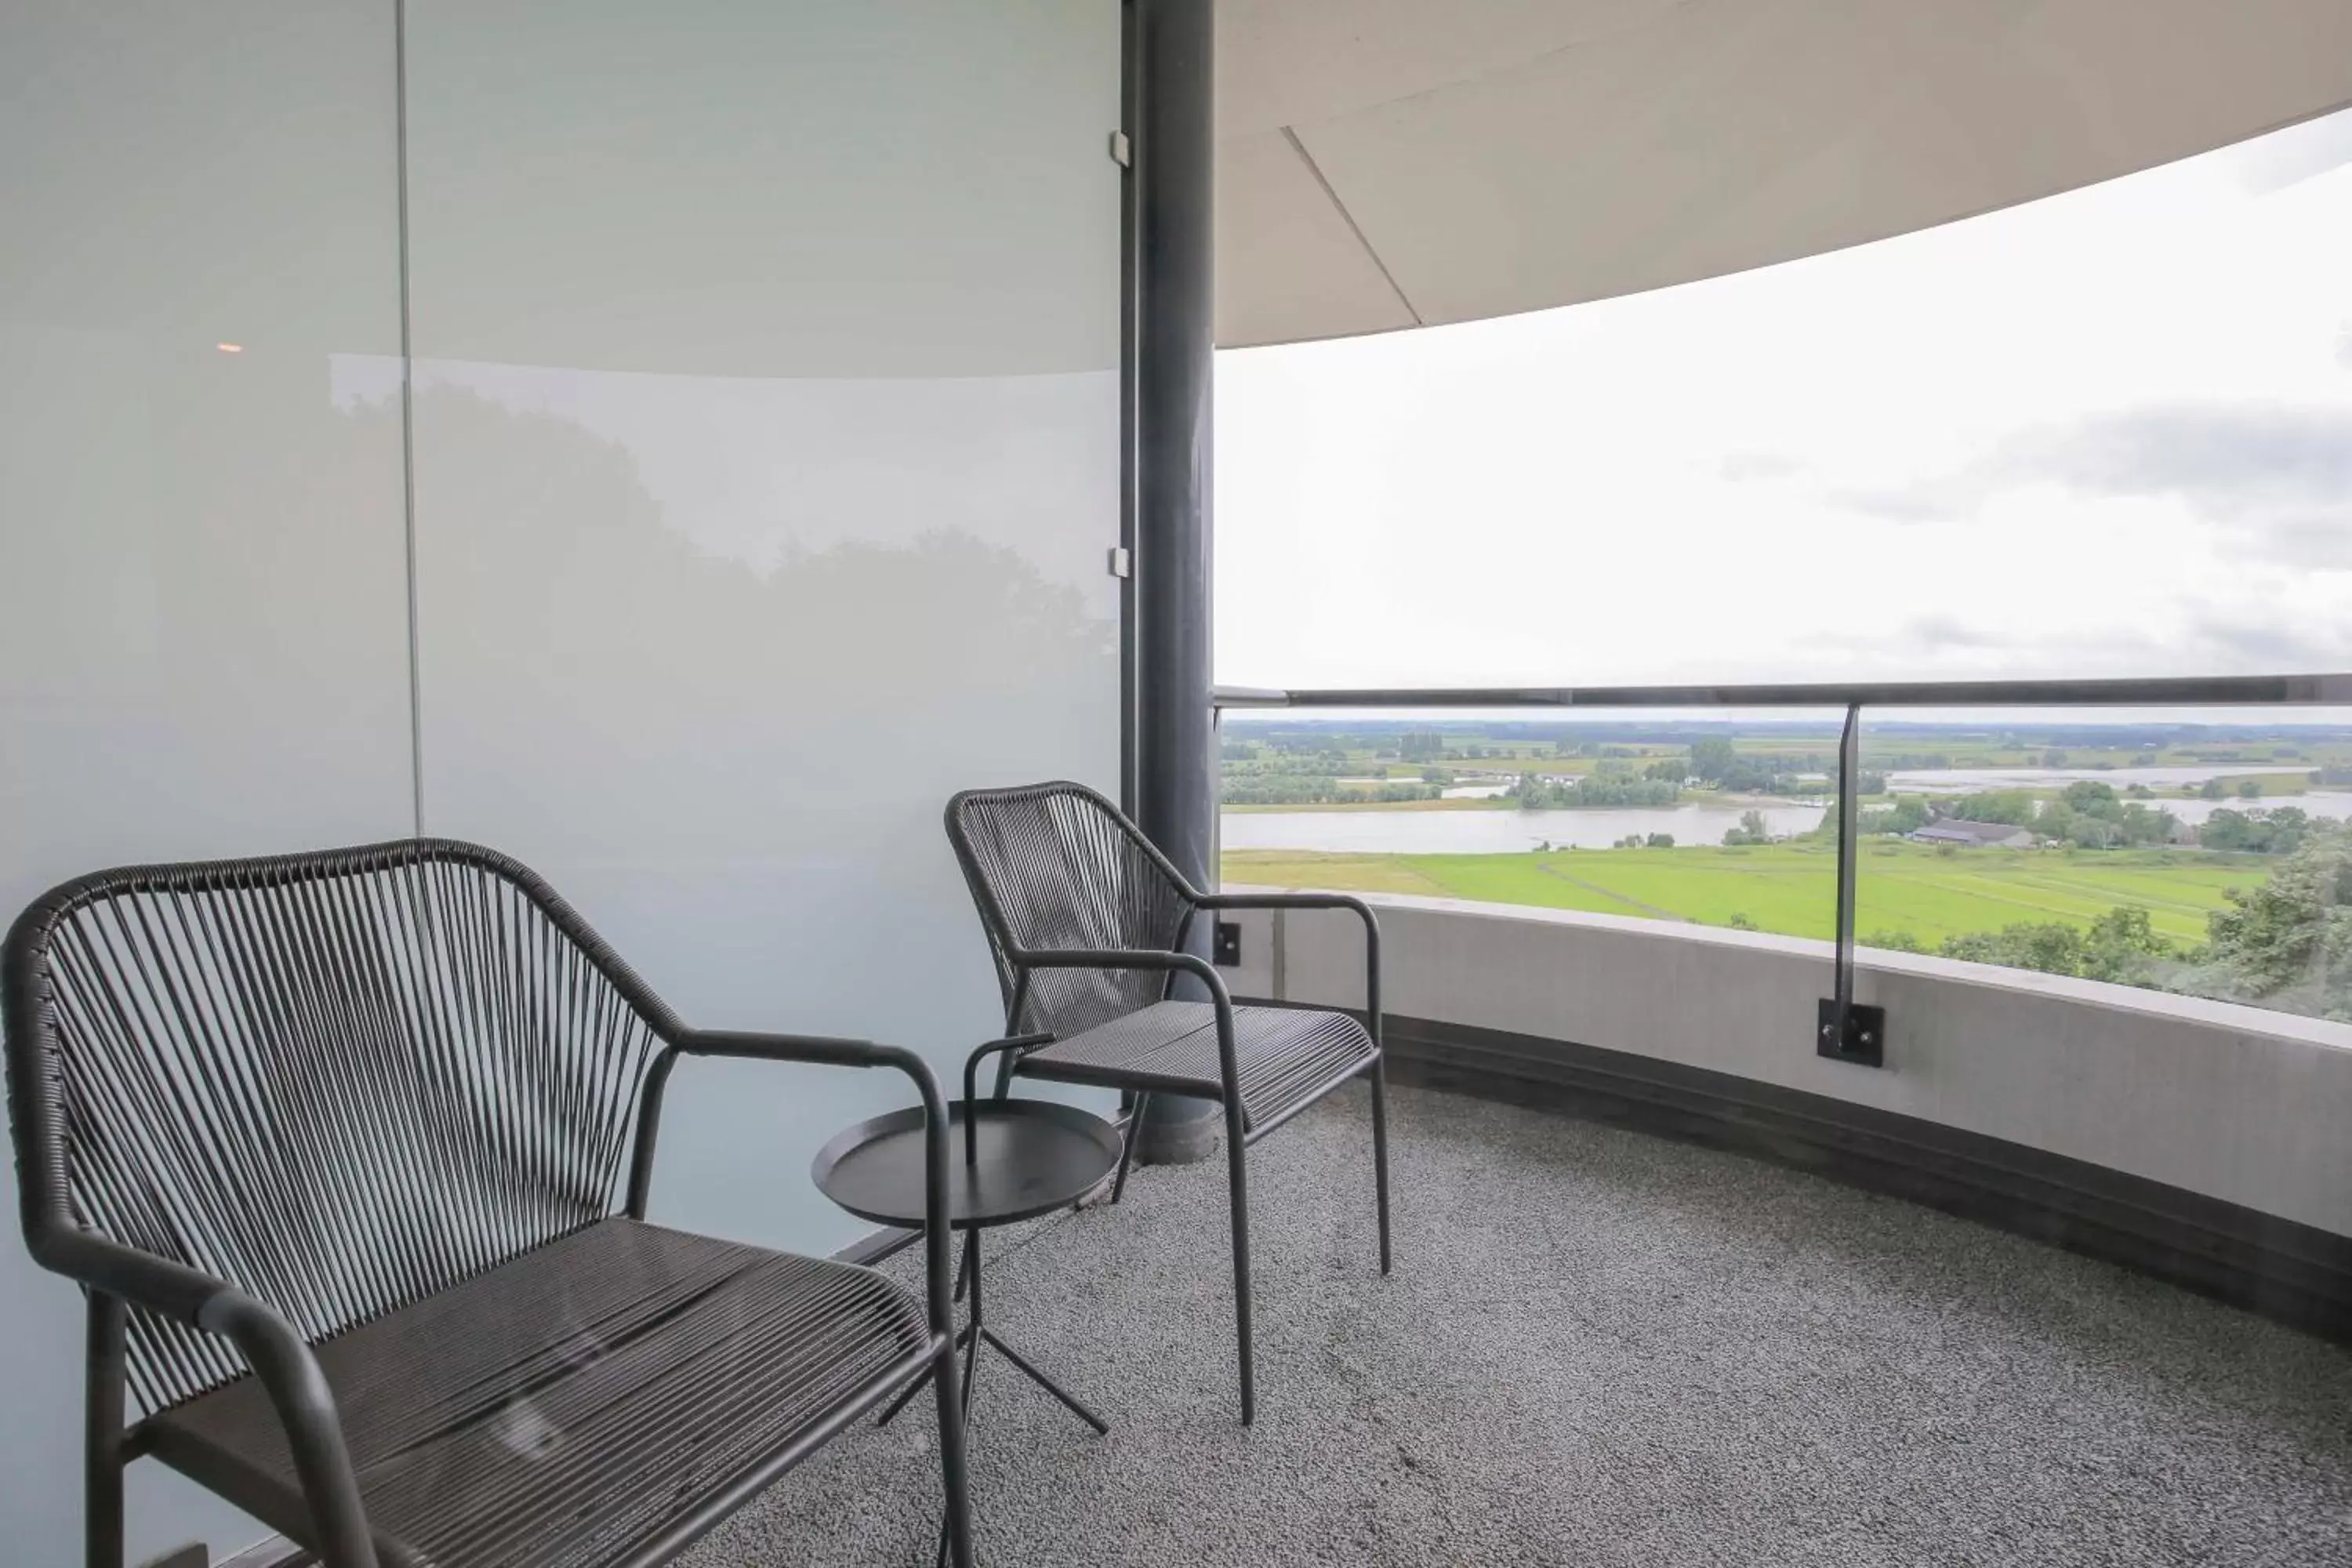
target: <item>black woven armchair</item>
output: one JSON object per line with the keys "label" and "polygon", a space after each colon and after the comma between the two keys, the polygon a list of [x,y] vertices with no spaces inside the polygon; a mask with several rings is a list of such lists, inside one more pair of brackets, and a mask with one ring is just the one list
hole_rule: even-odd
{"label": "black woven armchair", "polygon": [[[541,880],[509,858],[461,842],[414,840],[318,854],[108,871],[66,884],[32,904],[8,932],[0,982],[24,1227],[35,1259],[85,1286],[88,1301],[87,1563],[121,1568],[123,1465],[155,1458],[263,1519],[332,1567],[642,1564],[665,1562],[917,1372],[953,1368],[946,1252],[947,1116],[934,1075],[908,1051],[860,1041],[688,1030]],[[915,1080],[929,1118],[929,1291],[922,1302],[870,1269],[699,1237],[644,1223],[663,1088],[680,1054],[897,1068]],[[938,1376],[941,1466],[956,1563],[971,1561],[961,1411]]]}
{"label": "black woven armchair", "polygon": [[[1010,1074],[1122,1089],[1136,1097],[1112,1201],[1123,1192],[1135,1138],[1152,1092],[1171,1092],[1220,1101],[1225,1124],[1243,1422],[1255,1415],[1245,1149],[1350,1079],[1370,1078],[1381,1272],[1391,1267],[1378,921],[1360,900],[1331,894],[1210,895],[1195,889],[1108,800],[1079,784],[1055,784],[961,793],[947,806],[946,826],[992,943],[1007,1009],[1006,1038],[982,1049],[1004,1051],[998,1090]],[[1234,1005],[1215,968],[1184,948],[1199,912],[1247,907],[1351,910],[1364,923],[1367,958],[1366,1025],[1343,1013]],[[1177,975],[1191,974],[1207,990],[1209,1001],[1171,999]]]}

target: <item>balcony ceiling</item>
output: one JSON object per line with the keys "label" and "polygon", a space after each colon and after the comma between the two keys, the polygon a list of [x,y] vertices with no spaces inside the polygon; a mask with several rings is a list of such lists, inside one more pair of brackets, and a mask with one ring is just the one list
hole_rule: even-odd
{"label": "balcony ceiling", "polygon": [[2352,103],[2352,5],[2340,0],[1222,0],[1219,16],[1219,344],[1240,347],[1474,320],[1659,288],[1865,242],[2076,187],[2208,150]]}

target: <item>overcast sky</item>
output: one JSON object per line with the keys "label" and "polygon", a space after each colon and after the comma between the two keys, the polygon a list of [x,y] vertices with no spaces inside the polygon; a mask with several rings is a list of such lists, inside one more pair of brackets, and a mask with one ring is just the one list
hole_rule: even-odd
{"label": "overcast sky", "polygon": [[1628,299],[1461,326],[1220,355],[1217,387],[1217,678],[1227,684],[1342,686],[2167,675],[2352,670],[2352,113],[2109,184],[1858,249]]}

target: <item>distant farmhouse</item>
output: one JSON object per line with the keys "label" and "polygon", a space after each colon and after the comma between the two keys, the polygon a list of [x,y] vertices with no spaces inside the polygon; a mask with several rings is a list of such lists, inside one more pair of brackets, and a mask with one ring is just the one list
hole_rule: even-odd
{"label": "distant farmhouse", "polygon": [[2031,847],[2036,840],[2031,829],[2011,825],[1948,818],[1933,822],[1906,835],[1911,840],[1929,844],[1947,844],[1967,847]]}

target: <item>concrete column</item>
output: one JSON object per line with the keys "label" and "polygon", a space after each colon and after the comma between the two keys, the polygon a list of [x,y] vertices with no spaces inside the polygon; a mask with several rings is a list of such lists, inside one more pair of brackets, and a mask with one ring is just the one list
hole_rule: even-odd
{"label": "concrete column", "polygon": [[[1216,801],[1212,709],[1212,412],[1213,331],[1213,8],[1212,0],[1136,0],[1128,66],[1134,161],[1134,479],[1136,489],[1133,611],[1135,813],[1141,828],[1196,886],[1213,886]],[[1204,1100],[1155,1095],[1138,1148],[1145,1160],[1180,1163],[1204,1157],[1213,1146],[1216,1108]],[[1204,956],[1213,935],[1204,923],[1192,936]]]}

